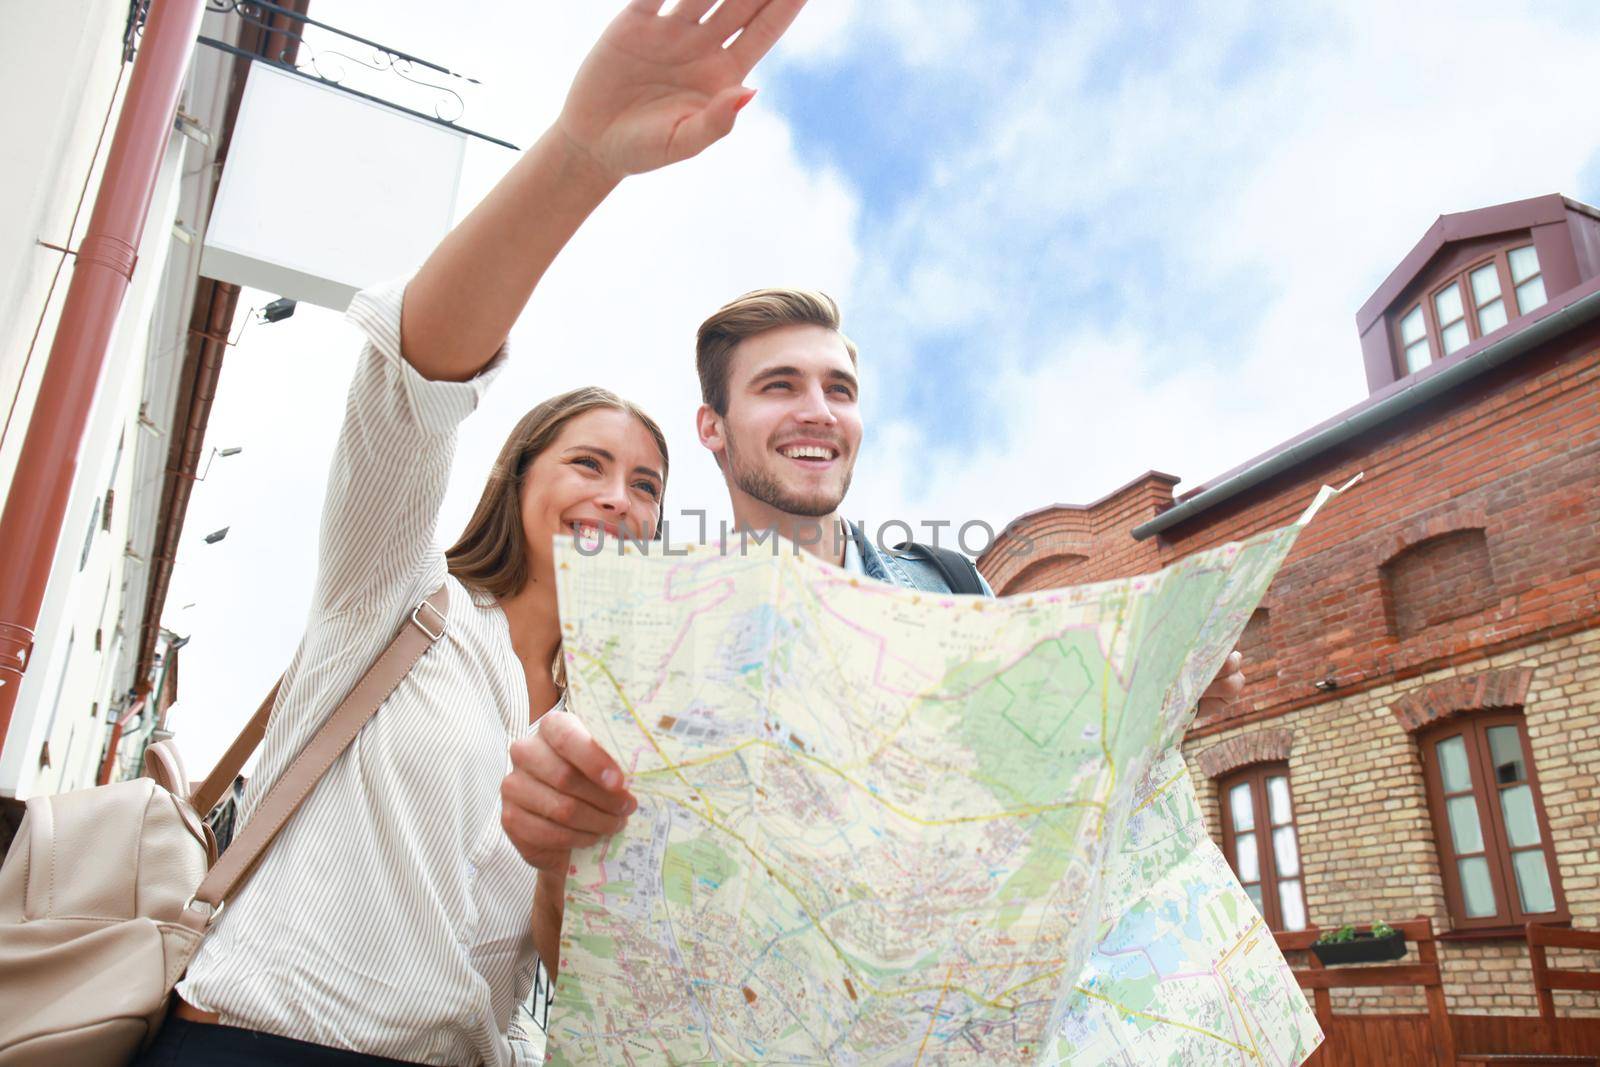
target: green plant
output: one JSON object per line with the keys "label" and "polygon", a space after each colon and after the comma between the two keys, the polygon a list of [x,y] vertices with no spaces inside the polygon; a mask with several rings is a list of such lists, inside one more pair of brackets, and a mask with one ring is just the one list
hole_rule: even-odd
{"label": "green plant", "polygon": [[1316,943],[1323,944],[1341,943],[1351,941],[1356,937],[1353,925],[1348,924],[1332,931],[1326,931],[1317,938]]}
{"label": "green plant", "polygon": [[1335,930],[1326,931],[1317,938],[1315,944],[1332,944],[1349,942],[1355,940],[1359,936],[1369,936],[1373,938],[1385,938],[1394,934],[1395,930],[1383,920],[1376,920],[1372,923],[1370,935],[1357,935],[1353,925],[1347,924]]}

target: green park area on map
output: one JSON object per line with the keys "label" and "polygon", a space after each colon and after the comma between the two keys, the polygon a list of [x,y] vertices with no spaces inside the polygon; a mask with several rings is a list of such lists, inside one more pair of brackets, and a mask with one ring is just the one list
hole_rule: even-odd
{"label": "green park area on map", "polygon": [[997,600],[915,592],[878,583],[768,545],[740,555],[706,547],[584,555],[568,542],[557,547],[570,707],[623,766],[641,806],[622,833],[574,856],[567,892],[560,976],[547,1034],[552,1063],[716,1061],[865,1064],[1302,1063],[1322,1037],[1276,945],[1207,834],[1177,746],[1203,688],[1217,672],[1295,539],[1299,525],[1192,556],[1155,575]]}

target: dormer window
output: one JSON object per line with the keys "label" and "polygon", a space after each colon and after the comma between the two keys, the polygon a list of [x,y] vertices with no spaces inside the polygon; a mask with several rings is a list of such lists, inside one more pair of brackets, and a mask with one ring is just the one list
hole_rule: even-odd
{"label": "dormer window", "polygon": [[1440,216],[1357,311],[1356,319],[1368,389],[1375,395],[1427,370],[1436,361],[1457,361],[1479,348],[1527,327],[1532,317],[1543,315],[1565,302],[1579,287],[1600,282],[1600,209],[1554,194]]}
{"label": "dormer window", "polygon": [[1517,303],[1521,313],[1525,314],[1547,302],[1547,298],[1536,250],[1531,244],[1510,251],[1508,255],[1512,280],[1515,287]]}
{"label": "dormer window", "polygon": [[1471,340],[1466,320],[1466,313],[1461,297],[1461,288],[1459,282],[1454,282],[1434,294],[1433,301],[1444,354],[1448,355],[1466,346]]}
{"label": "dormer window", "polygon": [[1413,373],[1425,367],[1430,359],[1427,329],[1422,308],[1420,304],[1411,309],[1400,322],[1400,331],[1406,365],[1408,373]]}
{"label": "dormer window", "polygon": [[1502,295],[1497,266],[1493,261],[1471,271],[1469,279],[1481,335],[1492,332],[1505,324],[1508,320]]}
{"label": "dormer window", "polygon": [[1530,244],[1496,252],[1467,266],[1404,308],[1396,323],[1396,346],[1405,374],[1416,373],[1434,360],[1453,354],[1479,338],[1505,326],[1509,320],[1542,306],[1547,300],[1536,248]]}

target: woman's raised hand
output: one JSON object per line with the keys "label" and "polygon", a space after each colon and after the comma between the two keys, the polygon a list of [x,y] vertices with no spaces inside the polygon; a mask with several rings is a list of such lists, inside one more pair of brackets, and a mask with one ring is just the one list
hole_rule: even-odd
{"label": "woman's raised hand", "polygon": [[674,0],[665,12],[666,0],[631,0],[602,35],[578,71],[556,127],[572,144],[614,180],[690,158],[730,132],[737,112],[754,95],[742,81],[787,29],[807,0],[693,0]]}

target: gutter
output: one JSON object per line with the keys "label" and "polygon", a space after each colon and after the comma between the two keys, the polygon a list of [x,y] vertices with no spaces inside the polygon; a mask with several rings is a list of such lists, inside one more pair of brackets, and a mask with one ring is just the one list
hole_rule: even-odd
{"label": "gutter", "polygon": [[1380,401],[1354,413],[1302,441],[1269,456],[1228,479],[1199,492],[1131,530],[1134,540],[1145,540],[1376,427],[1397,416],[1495,368],[1572,329],[1600,317],[1600,288],[1595,289],[1514,333]]}
{"label": "gutter", "polygon": [[106,750],[96,780],[97,785],[109,785],[117,763],[118,751],[124,727],[145,710],[147,696],[141,695],[121,714],[113,724]]}
{"label": "gutter", "polygon": [[[170,586],[189,503],[202,454],[206,431],[226,352],[241,287],[199,275],[194,281],[190,317],[170,429],[172,438],[162,485],[134,667],[134,685],[146,685],[152,669],[162,612]],[[291,64],[297,58],[298,42],[293,21],[303,16],[309,0],[288,0],[288,6],[266,5],[266,22],[247,21],[241,41],[249,46],[229,49],[237,54],[223,123],[213,135],[218,138],[209,195],[205,199],[207,215],[214,205],[222,169],[230,149],[237,115],[252,60],[275,56]]]}
{"label": "gutter", "polygon": [[[186,358],[179,396],[188,409],[175,411],[173,438],[162,491],[160,516],[150,560],[150,571],[139,634],[134,679],[142,685],[152,668],[162,609],[166,601],[210,415],[228,343],[227,332],[233,320],[241,287],[203,278],[197,284],[202,300],[197,300],[188,329],[190,351]],[[198,339],[198,354],[193,343]]]}

